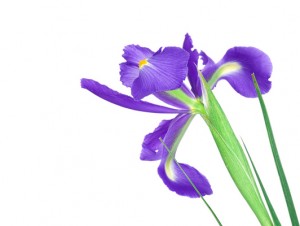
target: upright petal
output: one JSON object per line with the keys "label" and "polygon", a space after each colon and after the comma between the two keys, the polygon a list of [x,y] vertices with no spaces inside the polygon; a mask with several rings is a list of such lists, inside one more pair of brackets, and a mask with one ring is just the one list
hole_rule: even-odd
{"label": "upright petal", "polygon": [[124,86],[131,87],[135,79],[137,79],[139,75],[139,68],[136,66],[132,64],[125,63],[121,63],[120,66],[120,75],[121,75],[120,79]]}
{"label": "upright petal", "polygon": [[[170,190],[175,192],[180,195],[191,197],[199,197],[198,195],[186,177],[178,166],[174,160],[175,154],[178,146],[183,136],[194,116],[190,114],[180,114],[174,119],[170,125],[168,130],[164,138],[164,144],[168,147],[169,151],[168,151],[163,144],[159,147],[162,149],[162,157],[158,172],[163,181]],[[205,176],[203,175],[194,168],[186,164],[180,163],[180,165],[192,181],[203,196],[206,195],[212,194],[211,186]]]}
{"label": "upright petal", "polygon": [[193,47],[192,40],[189,34],[187,34],[186,33],[185,38],[183,45],[183,49],[189,52],[190,56],[188,62],[188,78],[191,85],[192,91],[196,97],[200,97],[201,95],[201,90],[200,81],[198,75],[198,71],[197,67],[198,63],[199,55],[198,51],[196,49],[192,50]]}
{"label": "upright petal", "polygon": [[[201,51],[199,55],[200,59],[201,57],[202,63],[205,67],[203,68],[205,69],[209,68],[214,65],[214,64],[213,60],[209,57],[207,56],[205,52]],[[202,95],[202,89],[200,84],[200,80],[198,74],[198,68],[197,70],[197,79],[195,87],[195,89],[194,93],[197,93],[197,96],[201,97]],[[208,78],[204,76],[207,80]],[[207,74],[209,74],[208,72]]]}
{"label": "upright petal", "polygon": [[129,45],[125,47],[123,51],[124,51],[123,58],[127,61],[125,62],[120,64],[120,75],[121,75],[120,79],[124,86],[131,87],[135,79],[139,77],[139,71],[140,73],[139,66],[140,62],[149,58],[153,56],[154,52],[147,48],[138,46],[139,45]]}
{"label": "upright petal", "polygon": [[90,79],[82,79],[81,82],[81,87],[88,90],[96,95],[101,98],[107,101],[123,107],[128,108],[134,110],[147,112],[158,113],[179,113],[188,112],[188,110],[173,109],[171,108],[166,107],[153,104],[148,102],[142,101],[135,101],[132,97],[118,93],[118,92],[111,89],[110,88],[95,81]]}
{"label": "upright petal", "polygon": [[271,86],[271,82],[269,80],[272,70],[272,64],[269,57],[265,53],[258,49],[253,47],[235,47],[228,50],[221,61],[216,64],[211,65],[203,68],[202,72],[205,78],[208,79],[208,83],[212,89],[219,80],[223,79],[227,80],[230,84],[237,92],[246,97],[257,97],[255,90],[252,80],[251,75],[253,72],[257,79],[257,81],[262,93],[266,93],[270,90]]}
{"label": "upright petal", "polygon": [[159,125],[153,132],[146,135],[143,142],[142,146],[143,148],[141,152],[140,159],[150,161],[157,160],[161,159],[161,149],[158,148],[162,145],[162,144],[160,140],[158,139],[164,139],[166,133],[167,133],[169,126],[172,121],[172,119],[170,120],[163,120]]}
{"label": "upright petal", "polygon": [[215,64],[213,60],[203,51],[201,51],[199,55],[200,56],[203,63],[204,66],[205,64],[205,67],[209,67]]}
{"label": "upright petal", "polygon": [[184,49],[189,52],[193,47],[193,45],[191,37],[188,33],[185,35],[185,38],[183,44],[183,49]]}
{"label": "upright petal", "polygon": [[139,78],[135,79],[132,85],[132,95],[134,98],[139,100],[148,95],[153,93],[158,92],[177,89],[177,88],[181,87],[182,83],[186,76],[187,72],[187,66],[189,55],[186,51],[180,48],[176,47],[165,47],[161,52],[154,55],[150,58],[146,60],[148,61],[140,68]]}
{"label": "upright petal", "polygon": [[122,50],[124,51],[123,58],[129,63],[138,66],[140,61],[144,59],[150,58],[150,57],[155,53],[148,48],[142,47],[141,47],[138,45],[128,45]]}

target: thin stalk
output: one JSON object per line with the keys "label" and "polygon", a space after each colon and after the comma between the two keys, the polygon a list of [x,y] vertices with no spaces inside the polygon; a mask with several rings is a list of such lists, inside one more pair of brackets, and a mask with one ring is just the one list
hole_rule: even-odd
{"label": "thin stalk", "polygon": [[242,140],[245,150],[251,163],[252,167],[254,171],[258,181],[263,194],[266,202],[267,204],[272,217],[274,225],[277,226],[281,226],[281,224],[273,207],[262,182],[259,175],[257,170],[245,144],[243,140]]}
{"label": "thin stalk", "polygon": [[285,174],[282,165],[277,148],[271,125],[267,111],[266,107],[264,102],[254,74],[252,74],[252,77],[259,100],[263,115],[266,127],[273,156],[276,166],[277,170],[280,180],[285,199],[289,213],[292,224],[292,226],[299,226],[299,222],[291,194]]}

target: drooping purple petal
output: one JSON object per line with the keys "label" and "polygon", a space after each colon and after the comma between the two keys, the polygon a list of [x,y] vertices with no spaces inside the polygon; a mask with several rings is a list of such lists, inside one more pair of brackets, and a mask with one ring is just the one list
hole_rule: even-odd
{"label": "drooping purple petal", "polygon": [[[186,196],[193,198],[198,198],[199,196],[185,176],[182,171],[174,161],[172,161],[168,167],[170,171],[172,171],[171,177],[168,173],[167,174],[166,167],[160,165],[158,169],[158,172],[163,181],[168,187],[170,190],[175,192],[179,195]],[[210,185],[206,177],[193,167],[190,166],[186,164],[180,163],[179,163],[181,167],[195,185],[202,196],[209,195],[213,193]],[[175,178],[172,178],[173,174]]]}
{"label": "drooping purple petal", "polygon": [[148,63],[140,69],[139,77],[133,81],[131,92],[134,98],[139,100],[148,95],[153,93],[158,92],[176,89],[180,87],[187,74],[187,66],[189,55],[186,51],[180,48],[176,47],[167,47],[162,50],[162,52],[154,55],[147,60]]}
{"label": "drooping purple petal", "polygon": [[142,47],[141,47],[138,45],[128,45],[122,50],[124,51],[123,58],[128,62],[126,63],[132,64],[138,66],[140,61],[144,59],[150,58],[155,53],[148,48]]}
{"label": "drooping purple petal", "polygon": [[107,101],[123,107],[139,111],[149,112],[156,113],[179,113],[188,112],[188,110],[174,109],[166,107],[153,104],[148,102],[142,101],[136,101],[131,97],[117,92],[104,85],[101,84],[93,80],[89,79],[83,79],[85,78],[81,79],[81,87],[88,90],[96,95],[101,98]]}
{"label": "drooping purple petal", "polygon": [[[175,192],[180,195],[191,197],[199,197],[198,195],[186,177],[178,166],[174,160],[175,154],[179,143],[182,137],[194,116],[190,114],[180,114],[172,121],[166,134],[163,140],[165,145],[168,147],[169,151],[168,151],[163,144],[159,147],[162,152],[162,157],[158,172],[163,181],[169,189]],[[211,186],[205,176],[203,175],[194,168],[186,164],[180,163],[180,167],[181,166],[203,196],[206,195],[212,194]]]}
{"label": "drooping purple petal", "polygon": [[208,79],[208,84],[213,88],[219,80],[223,79],[227,80],[230,84],[237,92],[246,97],[257,97],[256,93],[251,76],[252,73],[254,73],[256,77],[257,81],[262,93],[266,93],[270,90],[271,86],[271,82],[269,80],[272,70],[272,64],[269,57],[265,53],[258,49],[253,47],[235,47],[228,50],[224,56],[222,60],[217,63],[210,66],[205,67],[202,71],[203,75]]}
{"label": "drooping purple petal", "polygon": [[159,151],[159,146],[163,145],[159,139],[163,139],[168,130],[169,126],[172,121],[172,119],[170,120],[163,120],[159,125],[153,132],[146,135],[143,142],[142,147],[140,158],[142,160],[152,161],[161,159],[161,148]]}
{"label": "drooping purple petal", "polygon": [[191,54],[190,55],[188,62],[188,78],[191,85],[192,91],[196,97],[200,97],[201,95],[201,90],[200,81],[198,75],[198,71],[197,67],[198,63],[199,55],[198,51],[196,49],[192,50],[193,46],[191,37],[190,37],[188,33],[187,35],[186,33],[185,38],[183,45],[183,49],[184,49]]}

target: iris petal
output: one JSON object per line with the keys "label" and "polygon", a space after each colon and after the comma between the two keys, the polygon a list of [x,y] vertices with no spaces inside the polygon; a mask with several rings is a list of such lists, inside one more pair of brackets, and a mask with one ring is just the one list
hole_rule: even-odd
{"label": "iris petal", "polygon": [[205,64],[205,67],[209,67],[214,65],[215,64],[213,60],[208,56],[207,55],[204,51],[201,51],[200,54],[199,54],[203,63],[204,66]]}
{"label": "iris petal", "polygon": [[153,104],[148,102],[142,101],[136,101],[131,97],[117,92],[104,85],[101,84],[93,80],[89,79],[81,79],[81,87],[88,90],[96,95],[101,98],[107,101],[123,107],[139,111],[149,112],[156,113],[179,113],[188,112],[188,110],[173,109],[171,108],[166,107]]}
{"label": "iris petal", "polygon": [[140,70],[139,77],[133,82],[132,87],[132,96],[136,99],[141,99],[146,96],[153,93],[158,92],[177,89],[181,87],[182,83],[186,76],[187,72],[187,64],[189,56],[188,52],[180,48],[176,47],[166,47],[161,52],[156,54],[148,59],[148,64],[143,66]]}
{"label": "iris petal", "polygon": [[185,39],[183,45],[183,49],[190,53],[190,56],[188,62],[188,78],[191,85],[192,91],[195,95],[196,97],[200,97],[201,95],[201,90],[200,81],[198,75],[198,71],[197,66],[198,64],[199,54],[197,50],[192,50],[193,47],[192,40],[189,34],[186,34]]}
{"label": "iris petal", "polygon": [[126,63],[121,63],[120,66],[120,73],[121,77],[120,79],[124,86],[131,87],[134,81],[139,75],[139,68],[134,65]]}
{"label": "iris petal", "polygon": [[159,148],[162,144],[160,140],[158,139],[162,138],[163,139],[168,130],[169,126],[172,121],[172,119],[170,120],[163,120],[159,125],[153,132],[146,135],[143,142],[142,146],[143,148],[141,152],[140,159],[150,161],[157,160],[161,159],[161,148],[159,151]]}
{"label": "iris petal", "polygon": [[121,77],[120,79],[124,86],[131,87],[135,79],[139,77],[139,66],[142,61],[146,63],[147,59],[153,56],[154,52],[147,48],[138,46],[139,45],[129,45],[124,48],[124,54],[122,55],[127,62],[123,63],[120,64],[120,73]]}
{"label": "iris petal", "polygon": [[123,58],[129,63],[138,66],[140,61],[151,57],[152,55],[153,57],[154,52],[149,49],[150,48],[141,47],[138,45],[129,45],[125,47],[123,51],[124,51]]}
{"label": "iris petal", "polygon": [[[160,166],[158,169],[159,175],[170,190],[175,192],[179,195],[186,196],[193,198],[198,198],[199,196],[194,189],[181,170],[173,160],[168,167]],[[186,164],[179,163],[181,167],[195,185],[202,196],[209,195],[213,193],[210,185],[206,177],[194,168]]]}
{"label": "iris petal", "polygon": [[215,86],[219,80],[223,79],[227,80],[230,84],[237,92],[246,97],[257,97],[256,93],[251,76],[252,73],[254,73],[257,79],[258,84],[263,94],[268,92],[271,87],[271,83],[269,80],[272,70],[272,64],[269,57],[265,53],[258,49],[253,47],[235,47],[228,50],[221,61],[217,63],[203,68],[202,72],[206,79],[208,79],[208,83],[212,89]]}
{"label": "iris petal", "polygon": [[[170,125],[168,130],[164,138],[164,144],[169,148],[169,152],[164,145],[159,146],[162,151],[162,157],[160,165],[158,169],[159,174],[165,184],[170,190],[175,192],[180,195],[184,196],[193,197],[199,197],[198,195],[186,177],[178,166],[174,160],[172,155],[176,156],[175,155],[178,145],[183,135],[190,123],[194,116],[190,114],[180,114],[174,119]],[[192,181],[203,196],[206,195],[212,194],[211,186],[205,176],[198,171],[194,168],[186,164],[180,163],[180,165]]]}

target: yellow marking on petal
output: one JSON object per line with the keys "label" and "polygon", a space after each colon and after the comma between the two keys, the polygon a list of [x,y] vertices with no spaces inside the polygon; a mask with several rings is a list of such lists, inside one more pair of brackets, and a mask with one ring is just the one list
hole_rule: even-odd
{"label": "yellow marking on petal", "polygon": [[147,59],[144,59],[140,61],[139,64],[139,69],[141,69],[146,65],[148,65],[148,63]]}

